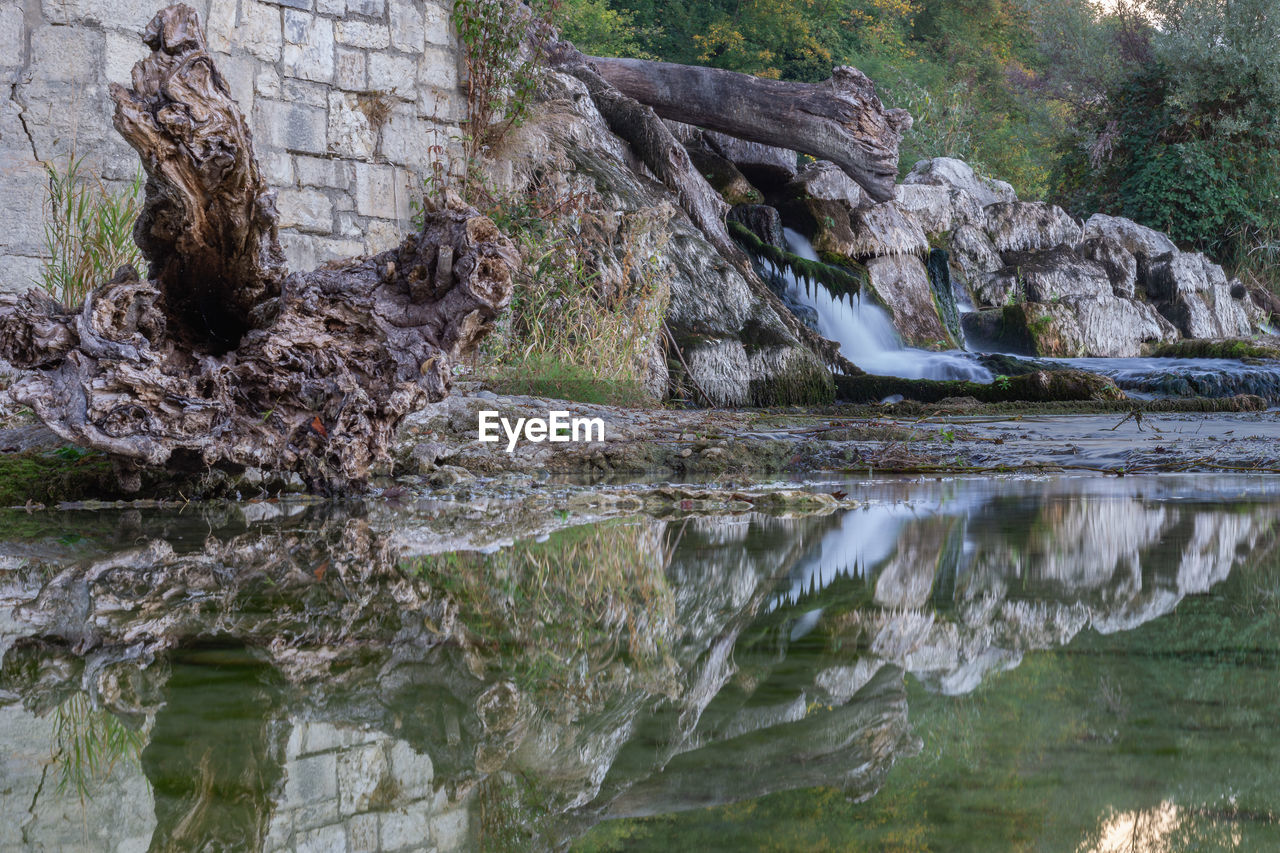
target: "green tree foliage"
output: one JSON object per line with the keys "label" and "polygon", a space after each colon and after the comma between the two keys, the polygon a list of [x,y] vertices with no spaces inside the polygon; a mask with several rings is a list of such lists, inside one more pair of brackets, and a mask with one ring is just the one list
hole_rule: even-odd
{"label": "green tree foliage", "polygon": [[1080,110],[1082,134],[1059,167],[1059,185],[1072,208],[1114,211],[1168,232],[1179,244],[1205,250],[1224,262],[1241,262],[1264,237],[1280,228],[1277,200],[1280,167],[1274,152],[1280,141],[1280,55],[1274,48],[1280,37],[1280,4],[1273,0],[1157,0],[1147,5],[1148,20],[1129,27],[1127,40],[1120,45],[1121,71],[1109,84],[1100,109]]}
{"label": "green tree foliage", "polygon": [[635,13],[612,8],[606,0],[566,0],[559,5],[555,16],[556,22],[565,38],[571,41],[581,50],[590,55],[641,58],[653,58],[644,45],[661,31],[658,27],[645,28],[637,22]]}
{"label": "green tree foliage", "polygon": [[1022,197],[1055,200],[1080,215],[1098,211],[1124,215],[1169,232],[1182,246],[1199,248],[1226,262],[1280,261],[1280,160],[1280,50],[1280,0],[967,0],[561,0],[565,31],[590,52],[636,55],[802,81],[824,80],[836,64],[852,64],[872,76],[885,103],[910,110],[916,125],[901,144],[903,172],[923,157],[952,156],[967,160],[981,172],[1010,181]]}
{"label": "green tree foliage", "polygon": [[[834,64],[852,64],[872,76],[887,104],[907,108],[916,119],[916,127],[903,143],[903,171],[925,156],[957,156],[985,171],[1011,181],[1025,196],[1042,196],[1048,189],[1052,163],[1061,140],[1069,111],[1024,82],[1038,80],[1040,60],[1036,5],[1061,6],[1048,0],[563,0],[562,15],[578,16],[587,3],[607,3],[641,29],[631,31],[643,52],[667,61],[704,65],[760,75],[813,82],[827,78]],[[1086,14],[1087,0],[1067,0]]]}

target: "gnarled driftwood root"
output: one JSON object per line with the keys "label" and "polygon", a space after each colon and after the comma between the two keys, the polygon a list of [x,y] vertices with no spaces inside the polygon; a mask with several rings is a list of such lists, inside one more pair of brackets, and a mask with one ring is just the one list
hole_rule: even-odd
{"label": "gnarled driftwood root", "polygon": [[274,195],[260,175],[245,122],[207,52],[194,10],[180,4],[158,12],[143,36],[153,53],[134,67],[132,91],[113,86],[117,128],[141,154],[147,174],[146,203],[135,234],[151,266],[151,281],[128,267],[90,293],[83,306],[69,311],[39,291],[0,298],[0,356],[28,370],[11,392],[66,440],[113,454],[126,478],[139,464],[188,471],[214,466],[298,472],[310,485],[328,490],[360,487],[387,452],[396,424],[405,413],[448,394],[451,366],[475,347],[510,298],[515,249],[492,222],[456,200],[425,213],[425,227],[394,250],[287,276],[276,237]]}

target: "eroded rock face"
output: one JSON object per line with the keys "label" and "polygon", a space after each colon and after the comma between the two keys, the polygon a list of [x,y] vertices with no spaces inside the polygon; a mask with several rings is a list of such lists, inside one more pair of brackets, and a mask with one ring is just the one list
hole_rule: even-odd
{"label": "eroded rock face", "polygon": [[1177,250],[1172,240],[1162,233],[1122,217],[1114,217],[1101,214],[1093,214],[1084,224],[1082,231],[1083,239],[1101,238],[1128,251],[1136,257],[1141,256],[1151,258]]}
{"label": "eroded rock face", "polygon": [[982,207],[970,192],[948,185],[912,184],[903,183],[896,188],[896,200],[902,208],[913,213],[927,234],[938,234],[976,223],[981,225],[983,221]]}
{"label": "eroded rock face", "polygon": [[993,305],[1001,303],[978,299],[978,284],[986,274],[1000,270],[1005,265],[981,226],[964,225],[955,229],[950,236],[949,246],[954,278],[969,287],[976,303],[980,305]]}
{"label": "eroded rock face", "polygon": [[951,345],[951,336],[941,320],[924,263],[913,254],[871,258],[866,263],[871,288],[877,299],[889,312],[898,331],[908,345],[928,348],[936,348]]}
{"label": "eroded rock face", "polygon": [[1135,296],[1137,276],[1137,259],[1127,248],[1115,241],[1103,236],[1086,236],[1082,241],[1079,248],[1080,255],[1103,266],[1107,273],[1114,295],[1122,298],[1131,299]]}
{"label": "eroded rock face", "polygon": [[940,157],[917,162],[901,183],[909,185],[916,184],[952,187],[968,194],[982,207],[999,202],[1012,202],[1018,200],[1011,185],[1006,182],[977,176],[973,169],[966,162],[953,158]]}
{"label": "eroded rock face", "polygon": [[[509,135],[495,161],[504,172],[494,176],[501,190],[518,194],[549,183],[560,198],[576,197],[583,208],[582,218],[600,238],[596,272],[606,289],[624,293],[635,276],[655,276],[666,285],[655,290],[653,299],[669,300],[664,316],[698,389],[719,406],[787,400],[792,391],[810,392],[824,382],[828,368],[798,339],[778,313],[785,310],[761,283],[753,284],[724,259],[691,222],[669,190],[643,175],[626,145],[609,130],[580,81],[563,73],[547,72],[541,98],[527,120]],[[657,384],[664,384],[667,362],[654,358]],[[685,367],[668,351],[669,363],[682,372]],[[653,257],[654,264],[636,263],[643,257]],[[690,139],[705,138],[689,130]],[[655,340],[655,349],[662,350],[663,342]]]}
{"label": "eroded rock face", "polygon": [[986,232],[1002,256],[1008,252],[1022,252],[1046,249],[1062,246],[1073,247],[1080,241],[1081,226],[1059,207],[1041,202],[999,202],[987,206],[984,210]]}
{"label": "eroded rock face", "polygon": [[1249,336],[1260,319],[1260,312],[1248,299],[1235,299],[1228,285],[1211,285],[1203,291],[1190,291],[1181,293],[1174,299],[1161,305],[1160,312],[1188,338],[1228,338]]}
{"label": "eroded rock face", "polygon": [[862,188],[841,169],[828,161],[815,161],[804,166],[786,188],[786,194],[802,198],[806,197],[830,201],[844,201],[852,207],[861,206],[864,202],[864,194]]}
{"label": "eroded rock face", "polygon": [[1095,299],[1080,299],[1073,304],[1082,339],[1084,353],[1099,357],[1135,357],[1143,354],[1144,345],[1166,343],[1177,339],[1177,330],[1149,304],[1113,296],[1105,296]]}
{"label": "eroded rock face", "polygon": [[1106,271],[1101,265],[1082,257],[1067,247],[1059,246],[1045,251],[1017,253],[1006,253],[1007,266],[1004,271],[1013,275],[1021,285],[1021,293],[1032,302],[1052,302],[1071,297],[1100,297],[1111,294],[1111,283]]}

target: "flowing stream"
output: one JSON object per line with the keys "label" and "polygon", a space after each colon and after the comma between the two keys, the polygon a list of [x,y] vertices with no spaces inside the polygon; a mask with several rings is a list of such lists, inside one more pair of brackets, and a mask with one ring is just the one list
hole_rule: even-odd
{"label": "flowing stream", "polygon": [[[960,350],[936,352],[903,346],[887,311],[870,296],[836,300],[819,282],[803,283],[791,272],[785,272],[788,297],[816,312],[819,333],[840,344],[842,354],[867,373],[913,379],[963,380],[986,383],[994,380],[994,374],[978,360],[983,353]],[[1155,358],[1107,358],[1045,359],[1027,358],[1046,366],[1076,368],[1112,377],[1120,388],[1136,397],[1225,397],[1240,394],[1255,394],[1275,403],[1280,402],[1280,365],[1273,363],[1249,363],[1225,359]],[[783,230],[790,252],[811,261],[819,258],[807,238],[792,229]],[[960,312],[973,310],[964,300],[957,300]]]}
{"label": "flowing stream", "polygon": [[[842,354],[856,365],[871,374],[917,379],[956,379],[989,383],[994,375],[964,351],[935,352],[903,346],[887,312],[871,296],[836,300],[820,283],[801,283],[792,273],[783,273],[788,280],[788,292],[792,299],[813,309],[817,313],[819,334],[840,344]],[[786,228],[784,233],[790,252],[808,260],[820,259],[810,243],[802,234]]]}

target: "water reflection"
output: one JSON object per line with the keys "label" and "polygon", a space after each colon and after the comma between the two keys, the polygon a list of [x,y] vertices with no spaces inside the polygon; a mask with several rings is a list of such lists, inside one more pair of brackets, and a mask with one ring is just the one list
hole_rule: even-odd
{"label": "water reflection", "polygon": [[1077,853],[1162,853],[1183,849],[1241,849],[1242,833],[1239,827],[1203,819],[1204,815],[1165,800],[1154,807],[1148,809],[1109,813],[1102,821],[1095,838],[1088,839],[1077,848]]}
{"label": "water reflection", "polygon": [[[0,799],[0,847],[60,849],[522,849],[564,846],[603,821],[667,814],[824,785],[856,801],[875,796],[899,762],[922,748],[908,717],[909,683],[946,695],[967,694],[1035,649],[1061,648],[1088,627],[1107,635],[1149,623],[1269,553],[1280,512],[1280,484],[1264,479],[1068,479],[863,485],[864,506],[848,512],[790,518],[755,514],[663,520],[634,516],[551,532],[543,512],[467,541],[457,520],[428,507],[302,505],[170,515],[138,512],[51,517],[60,530],[22,520],[0,547]],[[1099,814],[1096,835],[1064,846],[1104,850],[1123,833],[1156,839],[1196,822],[1183,806],[1161,811]]]}

